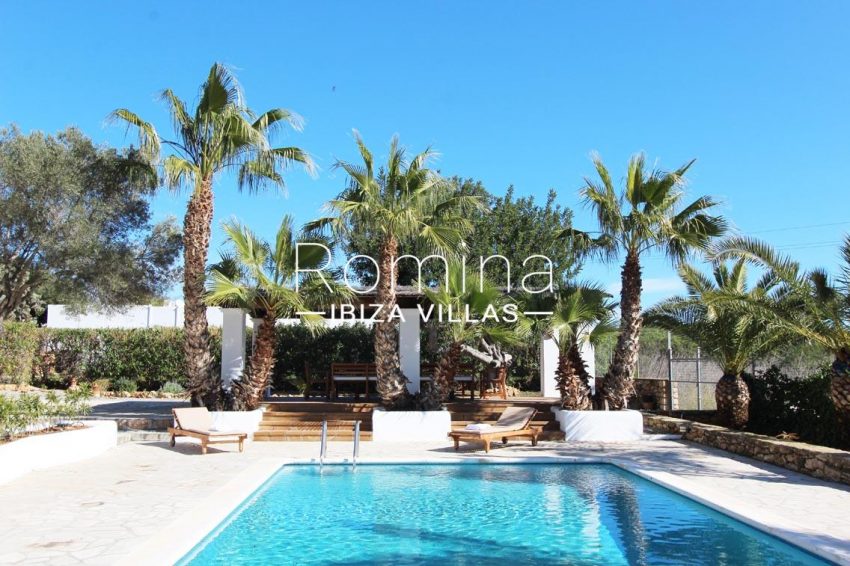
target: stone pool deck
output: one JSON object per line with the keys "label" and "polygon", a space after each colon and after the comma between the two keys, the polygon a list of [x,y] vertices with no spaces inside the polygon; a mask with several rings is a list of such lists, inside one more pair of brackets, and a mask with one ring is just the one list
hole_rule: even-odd
{"label": "stone pool deck", "polygon": [[[219,502],[237,501],[245,495],[233,492],[242,479],[259,470],[265,474],[286,462],[316,458],[318,443],[252,443],[241,455],[226,445],[201,457],[197,446],[186,442],[172,449],[166,443],[127,443],[88,461],[36,472],[0,487],[0,564],[119,564],[162,563],[168,554],[161,546],[182,538],[178,525],[195,522]],[[837,562],[850,564],[850,488],[683,441],[660,439],[612,445],[544,442],[535,448],[519,442],[490,451],[489,460],[510,461],[515,458],[564,459],[611,462],[740,517],[809,549],[817,549]],[[362,443],[361,461],[476,461],[485,455],[469,447],[456,454],[447,443],[408,445]],[[327,458],[340,461],[351,456],[351,443],[330,443]],[[150,549],[161,549],[159,556]]]}

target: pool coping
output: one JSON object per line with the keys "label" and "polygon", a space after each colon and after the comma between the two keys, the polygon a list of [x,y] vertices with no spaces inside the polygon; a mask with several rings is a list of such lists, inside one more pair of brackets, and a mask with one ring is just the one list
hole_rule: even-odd
{"label": "pool coping", "polygon": [[[357,465],[390,465],[489,464],[609,464],[654,483],[826,560],[850,566],[850,552],[837,548],[830,548],[812,535],[799,531],[799,525],[783,524],[783,518],[741,502],[720,492],[700,486],[698,482],[667,472],[642,469],[639,463],[615,456],[592,456],[547,455],[528,457],[503,457],[481,456],[428,458],[365,458],[358,460]],[[191,509],[136,547],[123,563],[142,566],[148,565],[174,564],[188,554],[281,469],[288,465],[319,465],[318,459],[268,458],[257,462],[235,476]],[[335,459],[323,462],[329,466],[352,466],[350,459]]]}

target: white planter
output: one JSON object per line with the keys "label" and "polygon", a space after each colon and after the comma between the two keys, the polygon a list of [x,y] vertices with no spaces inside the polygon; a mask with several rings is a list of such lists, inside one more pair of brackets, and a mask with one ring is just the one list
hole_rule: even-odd
{"label": "white planter", "polygon": [[86,428],[31,436],[19,439],[0,446],[0,485],[35,470],[39,470],[83,460],[96,456],[117,445],[117,423],[108,419],[98,421],[85,421]]}
{"label": "white planter", "polygon": [[229,430],[249,433],[249,438],[253,439],[253,433],[259,430],[260,423],[263,415],[263,409],[257,409],[253,411],[215,411],[211,412],[214,427],[219,430]]}
{"label": "white planter", "polygon": [[641,413],[633,410],[613,411],[573,411],[553,409],[561,429],[565,434],[565,440],[579,442],[584,441],[613,442],[639,440],[643,434],[643,419]]}
{"label": "white planter", "polygon": [[372,413],[373,442],[440,441],[445,441],[451,429],[451,415],[447,410],[435,411],[387,411],[383,409],[374,409]]}

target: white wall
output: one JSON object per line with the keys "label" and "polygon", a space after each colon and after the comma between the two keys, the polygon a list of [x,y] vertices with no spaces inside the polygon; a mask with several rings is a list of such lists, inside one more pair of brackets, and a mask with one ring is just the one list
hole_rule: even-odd
{"label": "white wall", "polygon": [[241,378],[244,369],[245,361],[246,326],[246,314],[242,309],[234,308],[224,308],[222,312],[223,317],[222,328],[221,369],[220,373],[224,390],[230,390],[232,382]]}
{"label": "white wall", "polygon": [[0,445],[0,485],[33,471],[71,463],[94,457],[117,445],[117,426],[115,421],[108,420],[86,421],[86,428],[54,433],[29,436]]}
{"label": "white wall", "polygon": [[557,387],[556,375],[557,371],[559,352],[557,341],[553,338],[545,338],[541,340],[539,352],[540,378],[540,392],[542,397],[559,397],[560,393]]}
{"label": "white wall", "polygon": [[[183,327],[183,309],[181,305],[153,306],[147,305],[131,306],[112,312],[90,312],[75,314],[68,311],[64,305],[48,305],[47,314],[47,327],[56,328],[141,328],[158,327]],[[222,327],[222,308],[210,307],[207,310],[207,318],[210,326]]]}
{"label": "white wall", "polygon": [[399,351],[401,371],[409,379],[408,388],[411,394],[419,393],[421,381],[420,370],[420,323],[421,319],[417,309],[401,309],[404,319],[400,324],[399,333]]}

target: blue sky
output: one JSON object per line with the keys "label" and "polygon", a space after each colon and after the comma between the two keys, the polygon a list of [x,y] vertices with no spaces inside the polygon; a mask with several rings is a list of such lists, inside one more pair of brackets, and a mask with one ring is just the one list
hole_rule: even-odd
{"label": "blue sky", "polygon": [[[829,2],[497,2],[98,2],[76,3],[0,0],[0,124],[16,123],[24,130],[55,131],[74,124],[100,143],[124,144],[123,129],[105,125],[104,118],[114,107],[129,107],[167,131],[168,121],[156,94],[166,86],[191,101],[214,60],[233,67],[254,110],[283,105],[306,118],[305,132],[285,134],[279,141],[306,148],[321,166],[315,179],[295,170],[287,175],[287,194],[242,195],[227,176],[218,182],[213,257],[221,240],[220,221],[234,215],[269,235],[286,212],[305,222],[344,186],[344,178],[331,168],[335,159],[356,159],[351,130],[356,127],[379,156],[395,132],[412,151],[432,145],[442,153],[438,165],[444,174],[478,178],[495,194],[514,184],[518,194],[544,197],[550,187],[558,190],[560,203],[575,209],[577,227],[593,228],[592,218],[578,203],[577,190],[592,171],[589,154],[597,150],[619,178],[631,153],[642,150],[666,169],[695,157],[690,194],[711,194],[723,200],[722,212],[743,232],[763,237],[809,266],[836,266],[838,243],[850,227],[850,102],[850,44],[847,40],[850,2]],[[646,302],[653,302],[677,289],[675,274],[663,258],[650,258],[645,262]],[[182,215],[186,196],[163,193],[154,200],[156,216]],[[584,274],[616,288],[619,266],[588,265]]]}

